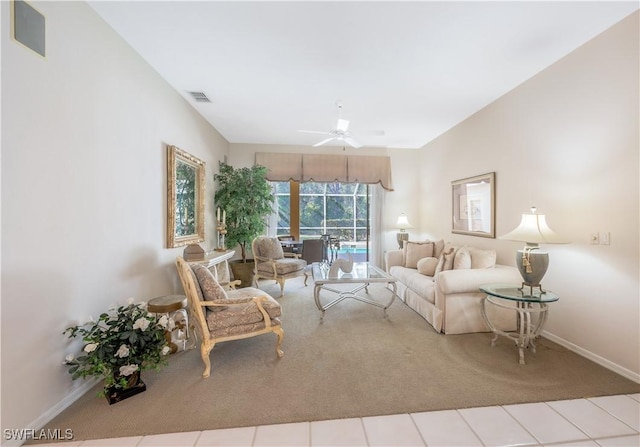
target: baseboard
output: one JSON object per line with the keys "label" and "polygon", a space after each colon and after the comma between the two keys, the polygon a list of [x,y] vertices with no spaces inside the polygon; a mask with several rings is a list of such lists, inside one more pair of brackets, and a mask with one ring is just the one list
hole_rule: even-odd
{"label": "baseboard", "polygon": [[[59,402],[26,426],[34,430],[36,437],[41,429],[58,415],[86,393],[103,379],[94,379],[92,380],[88,380],[69,394]],[[23,444],[30,439],[4,439],[4,435],[3,437],[1,445],[9,447],[20,446]],[[58,427],[60,430],[60,435],[65,436],[66,427]],[[54,439],[50,439],[51,442],[58,441]]]}
{"label": "baseboard", "polygon": [[541,335],[546,338],[580,355],[614,372],[628,379],[640,384],[640,374],[634,372],[587,350],[570,342],[547,331],[543,331]]}

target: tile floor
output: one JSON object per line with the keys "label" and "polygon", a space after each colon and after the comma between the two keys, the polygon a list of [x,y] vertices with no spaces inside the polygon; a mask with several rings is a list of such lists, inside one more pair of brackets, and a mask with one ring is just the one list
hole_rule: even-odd
{"label": "tile floor", "polygon": [[560,401],[381,416],[239,428],[60,443],[46,445],[59,447],[82,446],[136,447],[187,446],[374,446],[561,446],[621,446],[640,447],[640,394],[633,394]]}

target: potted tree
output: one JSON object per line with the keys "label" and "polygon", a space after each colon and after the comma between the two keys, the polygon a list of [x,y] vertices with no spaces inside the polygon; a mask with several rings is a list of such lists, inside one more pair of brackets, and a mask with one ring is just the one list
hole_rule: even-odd
{"label": "potted tree", "polygon": [[242,261],[229,263],[235,278],[242,281],[241,287],[249,287],[253,281],[253,260],[248,260],[247,253],[253,239],[264,233],[267,218],[272,212],[272,206],[274,199],[271,186],[266,179],[267,167],[257,165],[236,169],[224,162],[219,162],[219,173],[215,174],[214,178],[219,184],[214,196],[216,206],[224,210],[226,215],[226,244],[228,248],[240,246]]}

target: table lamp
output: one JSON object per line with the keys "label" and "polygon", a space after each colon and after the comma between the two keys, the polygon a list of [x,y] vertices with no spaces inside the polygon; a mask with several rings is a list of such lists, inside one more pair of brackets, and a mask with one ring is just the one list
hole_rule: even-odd
{"label": "table lamp", "polygon": [[547,270],[549,262],[549,256],[547,251],[540,249],[539,244],[556,244],[569,243],[560,236],[551,230],[546,221],[545,215],[541,214],[537,214],[537,209],[533,206],[530,213],[523,213],[519,226],[512,231],[498,238],[501,239],[525,242],[525,247],[516,253],[516,264],[523,279],[521,290],[528,286],[531,295],[534,287],[539,288],[541,293],[545,293],[541,285],[541,281]]}
{"label": "table lamp", "polygon": [[397,233],[397,239],[400,249],[404,248],[403,247],[403,241],[407,241],[409,235],[405,230],[413,227],[409,222],[405,213],[401,213],[397,220],[396,227],[400,229],[400,232]]}

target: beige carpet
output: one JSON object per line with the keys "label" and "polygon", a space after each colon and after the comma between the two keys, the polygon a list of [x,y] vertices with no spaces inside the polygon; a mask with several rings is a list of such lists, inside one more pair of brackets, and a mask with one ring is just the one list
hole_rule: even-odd
{"label": "beige carpet", "polygon": [[[147,385],[146,392],[111,406],[102,398],[96,397],[97,387],[85,395],[48,424],[46,428],[71,428],[78,440],[342,418],[565,399],[640,392],[640,386],[545,339],[540,340],[536,354],[526,351],[526,365],[519,365],[517,349],[512,341],[501,337],[494,349],[490,345],[491,334],[441,335],[398,299],[389,310],[389,319],[383,319],[382,310],[353,300],[347,300],[328,310],[322,324],[312,297],[313,286],[304,287],[300,278],[286,282],[286,295],[279,299],[283,307],[284,357],[278,360],[275,354],[275,335],[270,334],[251,339],[220,344],[212,351],[212,373],[209,379],[201,379],[203,367],[198,350],[177,353],[170,358],[169,366],[159,372],[143,372],[143,379]],[[262,288],[276,297],[279,293],[278,285],[264,281]],[[388,291],[370,286],[371,297],[388,296]]]}

